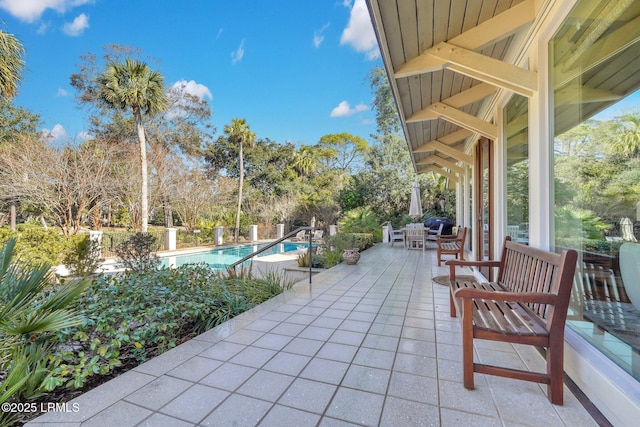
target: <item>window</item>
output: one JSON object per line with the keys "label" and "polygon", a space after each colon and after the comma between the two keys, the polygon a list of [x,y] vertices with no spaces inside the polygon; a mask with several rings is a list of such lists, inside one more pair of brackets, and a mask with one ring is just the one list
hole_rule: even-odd
{"label": "window", "polygon": [[513,241],[528,244],[529,204],[529,168],[528,145],[528,100],[525,96],[513,95],[504,110],[505,124],[504,134],[506,139],[506,159],[507,163],[506,176],[507,228],[506,233]]}
{"label": "window", "polygon": [[637,25],[633,21],[640,16],[640,2],[583,1],[578,2],[550,43],[550,77],[553,90],[553,128],[554,146],[553,161],[555,190],[554,235],[556,249],[571,248],[578,250],[579,257],[568,321],[568,325],[634,377],[640,380],[640,296],[640,253],[640,171],[640,98],[637,90],[640,86],[640,64],[638,60]]}

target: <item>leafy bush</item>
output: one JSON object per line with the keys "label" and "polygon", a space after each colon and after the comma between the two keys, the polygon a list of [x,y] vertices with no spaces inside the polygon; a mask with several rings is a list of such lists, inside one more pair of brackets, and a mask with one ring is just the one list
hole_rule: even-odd
{"label": "leafy bush", "polygon": [[342,233],[368,233],[372,234],[380,228],[380,221],[372,210],[367,207],[361,207],[347,211],[339,222],[339,227]]}
{"label": "leafy bush", "polygon": [[23,260],[33,263],[46,263],[52,265],[59,265],[62,261],[62,255],[68,250],[68,243],[60,232],[56,229],[46,229],[37,224],[20,224],[15,232],[6,227],[0,228],[0,244],[5,244],[10,238],[16,238],[15,250],[16,254]]}
{"label": "leafy bush", "polygon": [[345,249],[350,249],[355,248],[361,251],[365,250],[373,245],[373,235],[370,233],[345,233],[341,232],[335,235],[325,238],[322,248],[321,254],[314,256],[314,260],[316,260],[326,268],[330,268],[338,264],[343,261],[342,255]]}
{"label": "leafy bush", "polygon": [[81,388],[90,376],[107,374],[119,366],[137,364],[172,348],[183,341],[223,322],[278,294],[292,285],[276,274],[267,275],[264,279],[222,277],[205,265],[187,265],[172,269],[129,271],[117,276],[98,277],[79,302],[78,306],[83,308],[85,323],[59,332],[57,350],[52,358],[53,366],[45,381],[46,390],[52,390],[57,387]]}
{"label": "leafy bush", "polygon": [[155,269],[159,266],[160,261],[153,251],[157,238],[151,234],[138,232],[115,248],[115,251],[120,261],[125,268],[135,271],[143,271]]}
{"label": "leafy bush", "polygon": [[63,261],[65,265],[73,275],[84,277],[92,274],[99,268],[104,259],[100,257],[100,243],[96,240],[91,239],[88,234],[74,236],[71,240],[71,247],[65,256]]}

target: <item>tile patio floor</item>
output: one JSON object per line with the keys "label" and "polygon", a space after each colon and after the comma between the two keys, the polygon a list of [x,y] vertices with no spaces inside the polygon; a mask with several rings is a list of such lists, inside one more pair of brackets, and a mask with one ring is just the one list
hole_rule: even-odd
{"label": "tile patio floor", "polygon": [[[293,291],[283,294],[88,392],[71,402],[69,412],[50,412],[31,422],[27,426],[123,426],[344,426],[354,425],[385,426],[587,426],[596,424],[565,386],[565,406],[551,406],[541,385],[476,374],[476,389],[468,392],[461,383],[461,336],[458,320],[448,317],[448,287],[433,283],[431,277],[447,273],[445,268],[436,266],[434,250],[414,251],[384,244],[365,251],[357,266],[340,265],[315,276],[310,288],[307,282],[296,285]],[[543,360],[535,350],[502,343],[486,343],[478,345],[477,358],[542,370]]]}

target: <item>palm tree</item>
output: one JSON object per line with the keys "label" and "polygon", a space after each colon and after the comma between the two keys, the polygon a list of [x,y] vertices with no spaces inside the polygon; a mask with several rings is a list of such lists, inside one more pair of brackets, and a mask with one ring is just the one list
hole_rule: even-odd
{"label": "palm tree", "polygon": [[146,138],[142,118],[142,114],[154,115],[160,113],[168,107],[168,100],[162,75],[152,70],[143,62],[126,58],[124,62],[110,61],[107,65],[106,70],[98,78],[99,98],[110,107],[123,110],[130,109],[135,119],[139,146],[142,175],[141,192],[141,232],[146,233],[148,222],[148,176],[146,152]]}
{"label": "palm tree", "polygon": [[314,147],[302,145],[299,150],[295,152],[295,156],[293,162],[293,166],[300,176],[304,177],[308,176],[317,169],[318,159],[317,150],[314,149]]}
{"label": "palm tree", "polygon": [[24,63],[23,57],[25,52],[24,48],[15,36],[6,32],[0,31],[0,101],[8,102],[17,94],[17,88],[21,80]]}
{"label": "palm tree", "polygon": [[614,153],[623,155],[629,157],[636,157],[640,156],[640,113],[628,113],[616,118],[611,130],[611,134],[609,150]]}
{"label": "palm tree", "polygon": [[[51,287],[51,266],[47,264],[35,265],[27,264],[16,257],[16,238],[11,238],[0,250],[0,371],[4,371],[8,374],[0,384],[0,404],[18,394],[25,398],[37,397],[42,392],[41,385],[48,371],[49,355],[51,348],[51,333],[80,324],[83,320],[74,308],[75,302],[91,283],[89,280],[70,281],[62,285]],[[0,426],[6,420],[0,413]]]}
{"label": "palm tree", "polygon": [[[23,57],[25,52],[24,48],[16,37],[6,32],[0,31],[0,101],[8,104],[17,92],[17,88],[21,80],[24,63]],[[10,218],[11,229],[15,231],[16,215],[16,199],[12,197],[11,201]]]}
{"label": "palm tree", "polygon": [[239,185],[236,224],[234,237],[236,243],[238,242],[239,234],[242,195],[244,176],[244,169],[243,146],[245,144],[252,145],[255,138],[255,133],[252,132],[244,119],[233,118],[230,125],[225,126],[224,131],[229,140],[237,144],[239,153]]}

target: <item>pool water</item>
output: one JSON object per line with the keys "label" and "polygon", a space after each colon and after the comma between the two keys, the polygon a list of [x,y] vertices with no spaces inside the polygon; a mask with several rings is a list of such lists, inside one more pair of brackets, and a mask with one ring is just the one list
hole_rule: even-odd
{"label": "pool water", "polygon": [[[174,266],[177,267],[187,264],[204,263],[215,269],[223,269],[250,254],[269,244],[267,242],[262,244],[256,244],[228,247],[216,249],[210,251],[165,257],[160,258],[162,267]],[[256,256],[258,257],[295,251],[299,249],[306,249],[309,243],[300,243],[282,242]]]}

